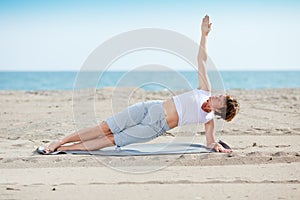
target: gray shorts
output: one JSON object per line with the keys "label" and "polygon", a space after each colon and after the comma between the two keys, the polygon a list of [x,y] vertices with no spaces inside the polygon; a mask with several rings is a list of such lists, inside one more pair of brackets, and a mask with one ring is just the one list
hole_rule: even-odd
{"label": "gray shorts", "polygon": [[146,142],[151,140],[161,135],[170,129],[166,121],[163,106],[163,100],[153,100],[151,101],[141,102],[130,106],[126,109],[107,119],[106,121],[111,131],[114,135],[114,139],[117,146],[119,147],[134,143]]}

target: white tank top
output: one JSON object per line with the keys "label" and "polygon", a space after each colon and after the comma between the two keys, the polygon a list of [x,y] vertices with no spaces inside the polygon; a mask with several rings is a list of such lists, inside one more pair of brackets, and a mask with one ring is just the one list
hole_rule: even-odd
{"label": "white tank top", "polygon": [[196,89],[193,90],[173,97],[173,98],[177,112],[179,117],[178,126],[181,126],[191,124],[202,123],[206,123],[212,119],[213,119],[213,112],[208,113],[204,111],[201,107],[204,102],[208,100],[211,94],[207,91]]}

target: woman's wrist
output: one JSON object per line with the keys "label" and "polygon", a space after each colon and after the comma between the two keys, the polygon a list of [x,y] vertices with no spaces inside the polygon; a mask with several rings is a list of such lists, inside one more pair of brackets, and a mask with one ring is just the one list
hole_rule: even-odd
{"label": "woman's wrist", "polygon": [[206,37],[204,38],[208,37],[208,32],[202,32],[202,37]]}
{"label": "woman's wrist", "polygon": [[215,147],[217,144],[217,142],[210,142],[212,143],[207,143],[207,148],[211,148],[211,149]]}

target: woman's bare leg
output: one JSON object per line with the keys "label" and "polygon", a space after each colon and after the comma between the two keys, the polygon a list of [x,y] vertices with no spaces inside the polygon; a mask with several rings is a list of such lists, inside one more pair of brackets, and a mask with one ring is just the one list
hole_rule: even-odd
{"label": "woman's bare leg", "polygon": [[61,151],[70,150],[97,150],[106,147],[115,145],[113,141],[113,134],[109,134],[109,135],[102,137],[101,135],[100,137],[89,140],[66,146],[60,146],[57,150]]}
{"label": "woman's bare leg", "polygon": [[71,134],[63,138],[61,141],[64,144],[70,142],[85,141],[89,140],[110,134],[111,132],[106,122],[102,122],[100,125],[93,127],[84,129],[77,132]]}
{"label": "woman's bare leg", "polygon": [[96,138],[105,136],[111,134],[113,134],[112,133],[109,127],[105,121],[103,121],[100,125],[93,127],[84,129],[77,132],[71,134],[65,137],[58,141],[55,141],[49,144],[45,149],[46,151],[51,152],[55,151],[58,148],[63,145],[67,143],[74,142],[88,141]]}

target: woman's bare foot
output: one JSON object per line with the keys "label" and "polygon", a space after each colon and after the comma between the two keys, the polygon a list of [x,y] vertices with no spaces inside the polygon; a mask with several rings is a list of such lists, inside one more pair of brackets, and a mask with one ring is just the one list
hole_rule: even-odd
{"label": "woman's bare foot", "polygon": [[46,153],[50,153],[55,151],[62,145],[61,141],[54,141],[52,142],[47,146],[45,148]]}

